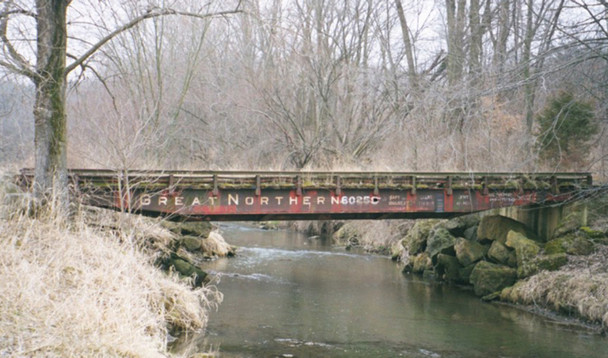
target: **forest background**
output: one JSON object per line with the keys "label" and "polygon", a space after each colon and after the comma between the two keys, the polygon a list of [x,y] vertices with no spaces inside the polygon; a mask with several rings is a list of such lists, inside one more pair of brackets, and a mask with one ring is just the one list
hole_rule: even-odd
{"label": "forest background", "polygon": [[[68,167],[126,169],[289,169],[430,171],[591,171],[600,182],[608,179],[608,2],[604,0],[528,0],[342,1],[322,0],[214,1],[202,4],[198,1],[183,0],[121,1],[85,1],[72,2],[68,12],[68,58],[72,58],[119,26],[156,8],[170,8],[209,13],[238,8],[236,15],[203,19],[177,16],[155,16],[123,32],[98,50],[67,78]],[[31,17],[32,1],[11,0],[0,3],[2,48],[0,61],[0,166],[16,168],[34,165],[34,85],[14,72],[15,52],[23,59],[35,58],[35,25]]]}

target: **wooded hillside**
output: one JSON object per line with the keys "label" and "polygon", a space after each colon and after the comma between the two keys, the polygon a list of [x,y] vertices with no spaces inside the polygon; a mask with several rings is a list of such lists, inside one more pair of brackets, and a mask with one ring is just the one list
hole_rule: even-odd
{"label": "wooded hillside", "polygon": [[[205,19],[183,16],[159,16],[145,20],[109,41],[68,76],[67,110],[68,136],[68,167],[200,169],[335,169],[524,171],[529,170],[591,170],[601,181],[608,177],[608,141],[606,137],[608,105],[608,6],[604,0],[478,0],[404,1],[242,0],[235,15]],[[31,1],[13,0],[0,6],[0,64],[3,69],[0,85],[0,164],[19,166],[33,165],[33,85],[20,79],[13,52],[34,57],[32,19],[34,6]],[[68,7],[68,59],[79,56],[81,51],[127,21],[164,6],[165,2],[124,1],[111,6],[107,2],[87,1]],[[197,1],[180,0],[172,2],[173,8],[200,11]],[[205,12],[220,12],[228,2],[210,3]]]}

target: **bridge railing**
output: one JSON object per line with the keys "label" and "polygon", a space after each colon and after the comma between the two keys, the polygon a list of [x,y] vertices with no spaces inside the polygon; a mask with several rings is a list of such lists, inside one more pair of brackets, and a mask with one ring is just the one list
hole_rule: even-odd
{"label": "bridge railing", "polygon": [[[298,190],[315,188],[335,190],[338,195],[342,189],[370,189],[376,191],[383,189],[395,189],[410,190],[415,193],[417,189],[445,189],[449,192],[455,189],[494,190],[506,189],[513,190],[546,190],[555,193],[592,187],[592,178],[590,173],[549,172],[529,173],[453,172],[432,173],[428,172],[340,172],[318,171],[226,171],[134,170],[124,171],[89,169],[69,169],[69,179],[76,186],[95,188],[145,187],[147,190],[181,188],[206,189],[216,191],[224,189],[254,189],[258,191],[269,188]],[[26,186],[33,181],[34,173],[32,169],[23,169],[18,180]]]}

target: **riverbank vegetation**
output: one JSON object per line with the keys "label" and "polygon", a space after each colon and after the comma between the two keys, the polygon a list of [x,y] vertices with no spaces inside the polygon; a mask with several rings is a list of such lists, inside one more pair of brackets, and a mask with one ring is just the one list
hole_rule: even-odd
{"label": "riverbank vegetation", "polygon": [[[0,356],[56,357],[101,356],[158,357],[170,356],[167,346],[172,336],[184,332],[199,332],[205,328],[209,310],[214,309],[221,300],[221,294],[211,287],[192,287],[193,278],[181,278],[175,273],[164,273],[154,264],[172,237],[159,226],[142,219],[115,216],[109,220],[111,226],[100,225],[100,215],[79,210],[69,222],[48,212],[44,217],[33,217],[27,213],[28,199],[24,194],[7,193],[4,185],[0,185],[0,289]],[[154,241],[154,247],[149,246],[149,240]]]}

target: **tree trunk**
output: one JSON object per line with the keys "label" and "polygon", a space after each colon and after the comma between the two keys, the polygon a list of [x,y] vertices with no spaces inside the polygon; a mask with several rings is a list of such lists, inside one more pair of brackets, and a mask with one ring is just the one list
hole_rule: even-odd
{"label": "tree trunk", "polygon": [[34,192],[37,199],[42,200],[40,204],[67,210],[68,202],[67,157],[67,132],[65,106],[66,100],[66,45],[67,41],[66,16],[69,0],[36,0],[37,12],[37,77],[35,81],[36,88],[34,114],[35,122],[35,181]]}
{"label": "tree trunk", "polygon": [[470,0],[469,21],[470,38],[469,61],[469,72],[472,84],[476,84],[480,76],[481,70],[482,39],[483,34],[480,19],[480,5],[479,0]]}
{"label": "tree trunk", "polygon": [[492,62],[493,62],[494,70],[498,75],[502,76],[507,56],[507,43],[509,39],[511,24],[510,11],[511,13],[511,4],[509,0],[501,0],[499,4],[498,14],[497,35],[494,45],[494,52]]}
{"label": "tree trunk", "polygon": [[412,44],[410,37],[410,32],[402,5],[401,0],[395,0],[395,3],[400,24],[402,33],[405,52],[406,58],[408,65],[408,75],[410,80],[410,84],[412,88],[416,91],[418,88],[418,83]]}
{"label": "tree trunk", "polygon": [[532,78],[531,69],[531,47],[534,36],[532,19],[533,15],[533,0],[529,0],[527,5],[526,34],[524,38],[524,45],[522,58],[523,66],[524,96],[524,111],[526,130],[528,137],[526,141],[526,150],[529,156],[532,154],[532,146],[531,139],[533,127],[533,112],[535,89],[535,83]]}
{"label": "tree trunk", "polygon": [[466,21],[465,19],[466,11],[465,12],[466,1],[462,0],[446,0],[447,16],[447,46],[448,50],[447,61],[447,75],[449,84],[454,85],[458,84],[462,77],[464,62],[464,29]]}

